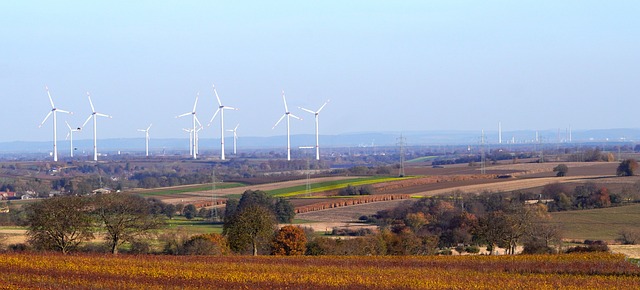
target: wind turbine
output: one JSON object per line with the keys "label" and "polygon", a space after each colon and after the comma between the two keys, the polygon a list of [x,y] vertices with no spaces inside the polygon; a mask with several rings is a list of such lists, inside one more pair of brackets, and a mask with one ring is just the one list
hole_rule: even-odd
{"label": "wind turbine", "polygon": [[319,122],[318,120],[320,111],[329,103],[328,99],[317,111],[314,111],[300,107],[299,108],[310,113],[315,115],[315,127],[316,147],[315,145],[316,153],[316,160],[320,160],[319,147],[319,132],[318,128],[319,126]]}
{"label": "wind turbine", "polygon": [[192,150],[190,150],[193,155],[193,159],[197,159],[197,153],[196,146],[197,148],[196,135],[196,123],[200,125],[202,127],[196,115],[196,109],[198,101],[199,96],[199,92],[198,92],[194,103],[193,110],[189,112],[176,116],[176,118],[184,117],[185,116],[192,115],[193,129],[192,134],[194,134],[192,145]]}
{"label": "wind turbine", "polygon": [[88,100],[89,100],[92,112],[83,124],[82,129],[93,117],[93,126],[94,146],[93,145],[94,153],[94,161],[97,161],[98,152],[97,151],[97,116],[112,118],[112,116],[101,113],[96,112],[96,111],[92,102],[89,91],[88,93],[87,91]]}
{"label": "wind turbine", "polygon": [[40,128],[44,124],[51,115],[53,115],[53,157],[55,162],[59,161],[58,160],[57,155],[57,112],[65,113],[70,114],[74,114],[71,112],[56,108],[52,99],[51,95],[47,86],[45,86],[50,102],[52,108],[46,116],[39,126]]}
{"label": "wind turbine", "polygon": [[272,128],[273,130],[286,116],[287,120],[287,160],[290,160],[290,117],[293,117],[297,119],[302,120],[302,119],[292,114],[288,109],[284,92],[284,89],[282,92],[282,96],[284,104],[285,110],[284,114],[281,117],[275,124]]}
{"label": "wind turbine", "polygon": [[182,130],[189,133],[189,154],[190,156],[194,154],[192,152],[193,148],[193,136],[192,134],[193,130],[191,129],[187,129],[183,128]]}
{"label": "wind turbine", "polygon": [[[225,137],[224,131],[225,133],[224,126],[224,110],[226,109],[235,110],[239,110],[236,108],[222,105],[221,101],[219,97],[216,89],[214,85],[213,86],[213,90],[215,94],[219,106],[218,108],[211,119],[208,125],[209,127],[213,121],[214,120],[218,113],[220,113],[221,133],[221,160],[225,160],[225,148],[224,141]],[[234,155],[235,153],[235,148],[234,150]]]}
{"label": "wind turbine", "polygon": [[70,138],[70,157],[74,158],[73,157],[74,148],[73,145],[73,132],[80,132],[81,130],[81,128],[80,127],[76,128],[72,128],[69,124],[69,123],[65,121],[66,124],[69,130],[69,131],[65,139],[65,140]]}
{"label": "wind turbine", "polygon": [[239,124],[238,123],[234,129],[228,129],[227,131],[233,132],[233,154],[236,155],[237,155],[237,150],[236,152],[237,144],[237,129],[239,126]]}
{"label": "wind turbine", "polygon": [[149,156],[149,131],[152,125],[153,124],[150,124],[147,129],[139,129],[136,131],[145,132],[146,147],[146,156]]}

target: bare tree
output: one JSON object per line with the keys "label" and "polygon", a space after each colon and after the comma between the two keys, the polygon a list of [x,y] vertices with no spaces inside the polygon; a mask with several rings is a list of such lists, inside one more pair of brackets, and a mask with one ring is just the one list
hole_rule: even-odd
{"label": "bare tree", "polygon": [[95,213],[100,223],[105,227],[106,233],[106,239],[108,242],[112,253],[117,255],[119,246],[126,242],[131,242],[136,238],[144,235],[155,229],[161,227],[164,223],[163,218],[158,214],[152,214],[149,202],[140,196],[121,193],[114,193],[112,194],[103,194],[95,196]]}
{"label": "bare tree", "polygon": [[29,205],[27,209],[27,217],[29,242],[37,248],[49,250],[56,250],[65,254],[74,249],[81,243],[92,238],[93,238],[93,221],[90,214],[88,199],[74,196],[67,196],[63,197],[56,197],[44,200],[40,202]]}

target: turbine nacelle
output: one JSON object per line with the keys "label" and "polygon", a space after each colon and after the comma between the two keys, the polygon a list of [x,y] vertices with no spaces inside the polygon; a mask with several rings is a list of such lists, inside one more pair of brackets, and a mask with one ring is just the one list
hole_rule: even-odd
{"label": "turbine nacelle", "polygon": [[316,160],[319,160],[320,156],[319,155],[319,133],[318,129],[319,123],[319,114],[323,109],[329,102],[329,100],[327,100],[317,111],[313,111],[305,108],[299,107],[301,109],[312,114],[314,114],[315,118],[315,127],[316,147],[315,145],[316,151]]}

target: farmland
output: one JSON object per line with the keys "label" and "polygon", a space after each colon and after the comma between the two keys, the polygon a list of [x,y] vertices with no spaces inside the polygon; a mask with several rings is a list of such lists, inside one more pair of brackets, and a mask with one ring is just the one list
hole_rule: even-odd
{"label": "farmland", "polygon": [[155,289],[183,289],[240,288],[265,289],[284,288],[307,289],[380,289],[401,288],[424,289],[467,289],[471,286],[481,289],[501,288],[506,289],[551,289],[564,288],[597,289],[631,289],[640,284],[640,268],[626,261],[623,256],[608,254],[579,254],[544,256],[446,256],[424,257],[260,257],[230,256],[216,257],[194,256],[144,256],[126,255],[120,256],[5,253],[0,255],[0,266],[3,270],[0,281],[4,289],[34,289],[57,288],[92,289],[100,288]]}
{"label": "farmland", "polygon": [[562,226],[565,238],[579,240],[588,239],[613,241],[617,237],[619,232],[624,229],[640,230],[640,204],[599,209],[579,210],[552,213],[552,222]]}

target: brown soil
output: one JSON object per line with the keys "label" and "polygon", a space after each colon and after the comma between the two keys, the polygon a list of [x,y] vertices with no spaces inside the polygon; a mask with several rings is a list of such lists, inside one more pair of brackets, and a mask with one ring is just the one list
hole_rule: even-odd
{"label": "brown soil", "polygon": [[365,215],[371,215],[376,213],[381,210],[392,208],[400,205],[414,202],[414,200],[392,200],[394,201],[378,202],[337,208],[296,214],[296,218],[306,220],[321,222],[340,222],[347,223],[357,221],[360,216]]}

